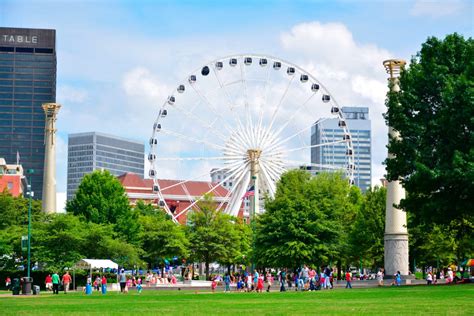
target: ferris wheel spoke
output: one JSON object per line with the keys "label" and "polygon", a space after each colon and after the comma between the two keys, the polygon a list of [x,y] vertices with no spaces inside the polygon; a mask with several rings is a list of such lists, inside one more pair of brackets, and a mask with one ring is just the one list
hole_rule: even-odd
{"label": "ferris wheel spoke", "polygon": [[[195,181],[209,175],[208,171],[204,174],[202,174],[193,178],[188,180],[184,180],[169,186],[162,188],[160,186],[160,192],[165,190],[170,189],[174,187],[179,186],[184,183],[188,182]],[[234,163],[220,168],[214,169],[214,172],[217,172],[228,169],[232,169],[236,166],[238,166],[242,164],[243,163],[239,161]]]}
{"label": "ferris wheel spoke", "polygon": [[168,129],[161,129],[160,132],[166,134],[185,140],[198,144],[203,144],[208,146],[219,150],[226,149],[224,146],[212,143],[208,141],[202,139],[198,139],[193,137],[187,136],[177,132],[172,131]]}
{"label": "ferris wheel spoke", "polygon": [[278,160],[279,161],[264,160],[265,164],[269,167],[267,167],[267,172],[271,175],[272,175],[274,179],[279,179],[280,175],[286,171],[287,170],[285,165],[282,161]]}
{"label": "ferris wheel spoke", "polygon": [[223,125],[227,130],[228,132],[232,132],[232,128],[227,121],[222,115],[221,113],[209,100],[196,86],[196,84],[191,84],[191,86],[196,94],[207,107],[214,113],[216,117],[219,117],[222,121]]}
{"label": "ferris wheel spoke", "polygon": [[226,213],[233,215],[237,215],[242,206],[243,200],[242,198],[247,190],[250,183],[250,170],[251,169],[247,168],[247,172],[244,173],[244,177],[242,181],[237,185],[234,192],[235,192],[231,197],[231,199],[226,210]]}
{"label": "ferris wheel spoke", "polygon": [[272,115],[270,123],[267,129],[267,133],[262,138],[262,143],[264,143],[269,133],[271,133],[272,128],[277,115],[281,106],[281,105],[285,99],[291,85],[295,77],[296,76],[292,76],[290,80],[289,80],[282,96],[280,99],[278,104]]}
{"label": "ferris wheel spoke", "polygon": [[[262,129],[263,118],[265,106],[267,104],[269,87],[270,69],[273,68],[269,65],[267,65],[267,69],[266,78],[264,84],[264,99],[262,103],[261,102],[259,117],[258,124],[259,130],[261,133]],[[259,139],[262,135],[260,132],[258,135]]]}
{"label": "ferris wheel spoke", "polygon": [[[226,197],[228,197],[236,193],[236,188],[237,188],[239,184],[245,176],[245,175],[247,172],[247,171],[244,167],[241,171],[237,172],[234,178],[234,184],[231,189],[232,190],[228,190]],[[224,200],[219,206],[217,210],[220,210],[222,207],[224,203]],[[229,203],[229,201],[226,202]]]}
{"label": "ferris wheel spoke", "polygon": [[184,161],[205,160],[230,160],[243,159],[245,158],[244,154],[239,156],[226,156],[208,157],[202,156],[204,157],[171,157],[161,158],[159,157],[154,160],[159,161]]}
{"label": "ferris wheel spoke", "polygon": [[249,108],[247,85],[246,74],[244,67],[244,60],[242,60],[246,57],[242,57],[242,59],[240,63],[239,62],[240,67],[240,71],[242,82],[242,86],[244,97],[244,105],[246,113],[246,118],[247,128],[253,128],[252,120],[251,116],[251,112]]}
{"label": "ferris wheel spoke", "polygon": [[[300,130],[284,139],[283,140],[271,143],[270,144],[268,147],[264,148],[265,151],[272,151],[276,148],[282,145],[295,137],[300,135],[309,129],[312,128],[313,125],[309,125]],[[329,119],[330,118],[324,118],[320,120],[320,124],[321,123]],[[277,139],[276,137],[275,140]]]}
{"label": "ferris wheel spoke", "polygon": [[191,122],[196,123],[197,123],[207,130],[210,131],[216,136],[222,140],[225,141],[226,137],[227,136],[221,133],[220,133],[218,129],[213,128],[213,126],[217,120],[216,118],[213,122],[208,122],[197,116],[193,113],[190,111],[185,110],[185,106],[179,106],[173,105],[173,109],[177,110],[185,116],[189,118]]}
{"label": "ferris wheel spoke", "polygon": [[[232,116],[234,117],[234,121],[237,123],[237,127],[242,130],[245,130],[244,126],[241,120],[240,119],[240,115],[234,111],[234,105],[233,107],[234,102],[229,94],[228,90],[227,89],[227,85],[224,85],[222,81],[215,68],[213,66],[213,72],[215,77],[218,82],[220,87],[223,91],[230,111],[236,115]],[[247,142],[249,141],[248,137],[246,137],[245,133],[241,133],[243,134],[237,134],[237,135],[240,139],[243,142]],[[232,136],[232,130],[229,130]]]}
{"label": "ferris wheel spoke", "polygon": [[[314,145],[309,145],[296,148],[289,149],[285,150],[278,151],[273,155],[278,155],[279,156],[286,153],[293,152],[306,149],[321,147],[333,145],[341,143],[345,143],[348,141],[346,140],[338,140],[340,141],[327,142]],[[273,156],[272,155],[268,155],[271,156]]]}
{"label": "ferris wheel spoke", "polygon": [[274,197],[276,191],[275,190],[275,183],[277,179],[278,178],[272,178],[268,172],[266,166],[262,164],[260,167],[264,178],[265,178],[265,185],[269,188],[271,197]]}
{"label": "ferris wheel spoke", "polygon": [[315,93],[313,93],[294,111],[293,112],[293,113],[282,125],[276,132],[274,136],[275,136],[275,138],[279,136],[282,131],[290,124],[302,108],[308,109],[306,108],[306,104],[317,94]]}
{"label": "ferris wheel spoke", "polygon": [[[215,68],[213,66],[213,72],[215,77],[218,82],[220,87],[223,91],[226,98],[226,102],[228,105],[230,111],[234,113],[234,106],[235,102],[231,97],[228,90],[227,89],[227,85],[224,84]],[[239,116],[235,114],[234,119],[234,120],[239,126],[243,126]]]}
{"label": "ferris wheel spoke", "polygon": [[180,216],[186,213],[200,201],[208,194],[212,192],[213,192],[225,182],[233,176],[236,172],[242,168],[245,168],[248,164],[242,165],[233,172],[232,173],[227,175],[222,181],[215,185],[201,196],[196,199],[187,207],[179,213],[173,217],[176,219]]}

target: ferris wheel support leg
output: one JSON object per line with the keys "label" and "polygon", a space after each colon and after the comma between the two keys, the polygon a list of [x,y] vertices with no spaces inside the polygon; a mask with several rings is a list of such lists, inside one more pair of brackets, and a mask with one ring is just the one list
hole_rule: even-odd
{"label": "ferris wheel support leg", "polygon": [[259,199],[258,180],[259,166],[258,161],[260,157],[261,150],[257,149],[248,149],[248,156],[250,161],[250,165],[251,185],[254,189],[254,193],[253,198],[250,199],[250,219],[253,235],[253,240],[252,244],[253,252],[252,259],[251,272],[254,273],[255,267],[255,243],[256,221],[256,215],[259,211]]}

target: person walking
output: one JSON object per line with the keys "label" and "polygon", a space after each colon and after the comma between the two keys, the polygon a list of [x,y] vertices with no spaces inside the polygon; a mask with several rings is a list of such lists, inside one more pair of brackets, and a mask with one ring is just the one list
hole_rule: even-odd
{"label": "person walking", "polygon": [[225,288],[225,292],[227,292],[225,293],[230,292],[230,278],[229,274],[226,274],[224,278]]}
{"label": "person walking", "polygon": [[261,292],[263,292],[264,284],[264,279],[263,275],[260,275],[257,281],[257,292],[263,293]]}
{"label": "person walking", "polygon": [[45,285],[46,291],[52,291],[52,278],[50,274],[48,274],[45,279]]}
{"label": "person walking", "polygon": [[5,286],[7,290],[11,290],[11,279],[8,275],[5,280]]}
{"label": "person walking", "polygon": [[121,269],[119,276],[119,281],[120,285],[121,293],[125,293],[126,284],[127,280],[126,275],[124,271],[124,269]]}
{"label": "person walking", "polygon": [[280,292],[285,292],[286,290],[285,286],[286,280],[286,271],[284,270],[283,269],[280,273]]}
{"label": "person walking", "polygon": [[69,287],[72,279],[71,278],[68,271],[65,271],[67,272],[63,275],[62,280],[63,285],[64,289],[64,294],[67,294],[69,291]]}
{"label": "person walking", "polygon": [[433,276],[431,271],[429,271],[426,278],[427,284],[427,285],[431,285],[433,281]]}
{"label": "person walking", "polygon": [[378,271],[377,276],[378,286],[383,286],[383,273],[382,269],[378,269],[380,270]]}
{"label": "person walking", "polygon": [[105,295],[107,291],[107,279],[105,275],[103,275],[101,279],[101,286],[102,294]]}
{"label": "person walking", "polygon": [[331,289],[332,287],[330,280],[331,272],[331,271],[329,267],[330,266],[326,266],[325,270],[324,271],[324,276],[325,280],[324,287],[326,289]]}
{"label": "person walking", "polygon": [[268,284],[267,291],[267,292],[271,292],[270,291],[273,281],[273,277],[270,271],[268,273],[267,271],[266,279]]}
{"label": "person walking", "polygon": [[397,271],[396,276],[396,286],[400,286],[401,284],[401,275],[400,271]]}
{"label": "person walking", "polygon": [[59,292],[59,288],[60,278],[57,272],[56,272],[51,276],[52,280],[53,294],[58,294]]}
{"label": "person walking", "polygon": [[352,278],[350,270],[347,270],[347,271],[345,275],[346,283],[346,287],[344,288],[348,288],[352,289],[351,280]]}

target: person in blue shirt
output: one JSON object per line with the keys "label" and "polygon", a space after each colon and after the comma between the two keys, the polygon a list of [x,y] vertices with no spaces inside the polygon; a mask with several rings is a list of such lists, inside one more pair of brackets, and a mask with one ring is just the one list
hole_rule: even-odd
{"label": "person in blue shirt", "polygon": [[229,274],[226,274],[224,278],[225,288],[225,292],[230,292],[230,278]]}

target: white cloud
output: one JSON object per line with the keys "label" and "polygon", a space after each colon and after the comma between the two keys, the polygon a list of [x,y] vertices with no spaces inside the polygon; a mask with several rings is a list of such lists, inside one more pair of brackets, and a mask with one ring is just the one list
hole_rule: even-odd
{"label": "white cloud", "polygon": [[330,23],[310,22],[296,25],[281,35],[281,44],[292,60],[314,75],[327,87],[340,106],[368,106],[372,123],[372,148],[373,184],[378,184],[385,171],[382,161],[386,158],[387,130],[382,114],[386,111],[385,102],[385,97],[387,90],[387,77],[382,64],[384,60],[392,58],[392,54],[388,51],[373,44],[360,43],[355,40],[350,30],[343,23]]}
{"label": "white cloud", "polygon": [[86,90],[66,85],[60,85],[57,89],[57,99],[59,103],[65,103],[63,104],[72,103],[82,103],[86,101],[88,97],[88,94]]}
{"label": "white cloud", "polygon": [[465,5],[463,1],[457,0],[417,0],[414,4],[411,10],[410,9],[410,14],[414,16],[428,16],[436,18],[446,16],[453,15],[459,13],[464,9]]}
{"label": "white cloud", "polygon": [[169,91],[168,87],[160,82],[157,76],[156,76],[149,70],[143,67],[137,67],[124,74],[122,81],[122,86],[127,96],[136,97],[140,97],[149,99],[156,102],[162,100],[166,96]]}
{"label": "white cloud", "polygon": [[56,195],[56,209],[57,213],[65,213],[65,209],[67,197],[66,192],[57,192]]}

